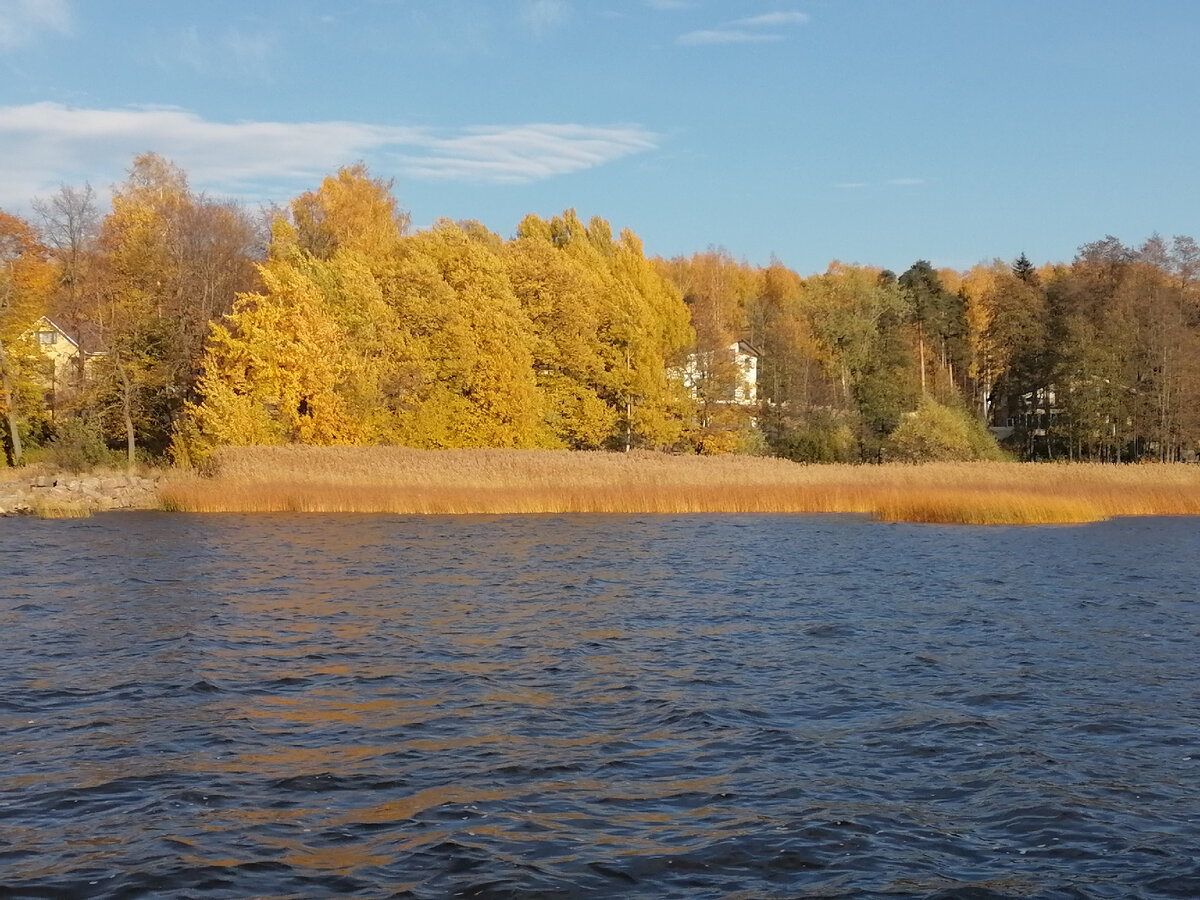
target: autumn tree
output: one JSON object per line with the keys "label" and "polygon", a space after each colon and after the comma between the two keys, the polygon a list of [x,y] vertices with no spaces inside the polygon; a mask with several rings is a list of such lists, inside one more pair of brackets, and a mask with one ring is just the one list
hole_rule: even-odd
{"label": "autumn tree", "polygon": [[384,258],[393,250],[399,238],[408,228],[408,215],[400,210],[392,192],[393,182],[373,178],[362,164],[341,168],[336,175],[326,177],[317,191],[305,192],[291,203],[291,212],[296,229],[298,245],[318,259],[329,259],[339,250],[355,252],[367,258]]}
{"label": "autumn tree", "polygon": [[198,388],[200,402],[189,407],[189,416],[176,436],[176,457],[187,462],[200,461],[216,445],[267,445],[287,443],[330,444],[361,443],[366,436],[362,424],[350,412],[343,388],[355,364],[345,332],[336,322],[318,285],[319,269],[306,269],[304,252],[294,249],[278,251],[259,268],[263,292],[242,294],[231,313],[213,327]]}
{"label": "autumn tree", "polygon": [[124,438],[129,465],[133,464],[139,444],[158,454],[167,448],[186,403],[193,397],[210,321],[230,310],[237,292],[253,285],[254,271],[248,258],[255,237],[250,223],[237,207],[192,194],[183,170],[154,153],[135,158],[126,181],[115,188],[112,211],[101,223],[99,241],[101,282],[90,316],[102,351],[94,366],[94,402],[114,418]]}
{"label": "autumn tree", "polygon": [[[304,228],[277,221],[268,262],[259,268],[264,291],[243,294],[231,314],[213,330],[198,394],[177,440],[176,456],[194,462],[220,443],[397,443],[429,448],[549,446],[550,442],[533,368],[531,324],[513,290],[501,241],[483,229],[446,222],[418,235],[402,237],[387,187],[362,171],[345,170],[299,202],[294,212]],[[311,223],[317,222],[330,241],[314,245]]]}
{"label": "autumn tree", "polygon": [[903,414],[916,408],[920,380],[914,360],[914,347],[906,328],[911,315],[906,295],[893,278],[880,270],[834,263],[824,275],[811,277],[805,283],[806,303],[823,366],[836,387],[835,398],[841,409],[853,415],[860,456],[864,459],[878,459],[881,440],[897,426]]}
{"label": "autumn tree", "polygon": [[611,331],[614,347],[624,358],[624,368],[620,370],[618,403],[624,402],[620,426],[626,451],[635,445],[661,449],[676,445],[691,411],[691,399],[684,387],[680,373],[694,340],[694,334],[680,293],[645,256],[641,239],[631,229],[623,229],[613,246],[610,265],[617,288],[618,317]]}
{"label": "autumn tree", "polygon": [[560,444],[575,449],[597,449],[616,435],[619,411],[612,401],[621,392],[616,374],[620,369],[620,355],[609,338],[619,317],[606,267],[590,266],[575,256],[564,252],[551,241],[549,223],[531,215],[521,222],[516,239],[505,246],[510,283],[532,327],[532,363],[548,427]]}
{"label": "autumn tree", "polygon": [[37,373],[40,356],[28,336],[31,326],[44,311],[54,280],[54,271],[33,227],[28,222],[0,211],[0,390],[7,428],[5,450],[10,465],[21,465],[24,449],[22,437],[23,420],[42,405]]}
{"label": "autumn tree", "polygon": [[726,450],[736,444],[739,433],[749,430],[755,411],[737,400],[744,388],[745,374],[738,366],[732,347],[737,341],[749,338],[749,308],[758,293],[761,280],[759,272],[749,265],[737,262],[724,250],[713,249],[687,258],[677,258],[662,264],[662,269],[682,293],[695,334],[695,342],[690,352],[688,366],[689,384],[697,404],[698,428],[694,439],[704,450],[711,446]]}
{"label": "autumn tree", "polygon": [[1180,458],[1197,440],[1196,405],[1197,324],[1190,284],[1196,257],[1191,239],[1178,237],[1173,244],[1154,236],[1136,250],[1109,236],[1081,247],[1073,262],[1044,274],[1018,259],[1008,279],[1000,279],[994,297],[998,309],[993,337],[998,347],[1008,347],[1008,362],[999,389],[1016,400],[1018,422],[1023,426],[1026,455],[1114,461],[1153,457],[1164,460]]}
{"label": "autumn tree", "polygon": [[938,363],[937,371],[944,372],[949,385],[956,384],[955,369],[962,371],[967,330],[965,304],[961,296],[947,289],[938,273],[927,260],[918,260],[898,278],[898,284],[907,296],[911,320],[916,329],[920,380],[923,395],[929,390],[928,375],[931,363]]}
{"label": "autumn tree", "polygon": [[596,436],[602,420],[615,423],[604,444],[612,448],[629,449],[636,446],[663,448],[677,444],[690,411],[690,399],[682,384],[682,370],[694,337],[680,293],[645,256],[641,240],[628,228],[615,237],[608,222],[595,216],[585,225],[572,209],[547,221],[528,216],[518,231],[518,241],[548,243],[569,260],[570,267],[588,283],[594,305],[594,341],[584,369],[569,374],[567,398],[580,382],[608,408],[603,412],[586,393],[578,393],[579,412],[592,420]]}
{"label": "autumn tree", "polygon": [[[988,270],[973,270],[968,282],[972,354],[971,374],[982,382],[981,402],[985,421],[1006,426],[1009,418],[1017,417],[1024,428],[1037,425],[1029,417],[1039,397],[1046,398],[1051,389],[1057,360],[1050,342],[1050,313],[1046,293],[1028,261],[1022,257],[1010,267],[998,262]],[[999,413],[992,409],[998,403]]]}
{"label": "autumn tree", "polygon": [[747,307],[747,335],[761,353],[758,369],[759,425],[773,453],[804,462],[838,462],[857,458],[856,417],[851,408],[839,402],[839,392],[831,377],[832,366],[823,364],[823,352],[815,327],[813,299],[820,291],[810,296],[804,279],[775,259],[766,268],[759,270],[759,287]]}
{"label": "autumn tree", "polygon": [[400,421],[400,434],[404,443],[430,447],[534,447],[548,443],[534,371],[532,327],[508,279],[505,261],[491,245],[448,221],[430,230],[403,240],[383,291],[409,335],[413,388]]}
{"label": "autumn tree", "polygon": [[92,332],[92,319],[95,312],[97,285],[97,242],[100,214],[93,188],[87,183],[79,187],[64,185],[50,197],[34,200],[33,207],[39,218],[42,238],[57,266],[58,282],[49,302],[49,312],[54,321],[64,327],[84,351],[77,354],[73,388],[81,384]]}

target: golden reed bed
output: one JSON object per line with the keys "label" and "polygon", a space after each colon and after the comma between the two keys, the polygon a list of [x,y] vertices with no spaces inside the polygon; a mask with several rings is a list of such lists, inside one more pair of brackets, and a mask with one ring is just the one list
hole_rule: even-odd
{"label": "golden reed bed", "polygon": [[1200,466],[986,463],[862,466],[797,464],[777,459],[737,457],[685,457],[639,452],[628,454],[485,450],[421,451],[402,448],[292,447],[226,448],[214,456],[213,475],[176,474],[159,487],[164,509],[203,512],[343,512],[413,514],[664,513],[863,513],[888,521],[988,524],[1084,523],[1123,515],[1200,515]]}

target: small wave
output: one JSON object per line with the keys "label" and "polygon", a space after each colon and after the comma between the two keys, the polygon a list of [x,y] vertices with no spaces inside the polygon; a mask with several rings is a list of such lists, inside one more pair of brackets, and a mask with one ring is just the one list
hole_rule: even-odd
{"label": "small wave", "polygon": [[351,791],[371,790],[376,791],[390,791],[405,787],[406,781],[363,775],[339,775],[328,772],[299,775],[274,780],[270,784],[271,789],[280,791],[313,793],[318,792]]}

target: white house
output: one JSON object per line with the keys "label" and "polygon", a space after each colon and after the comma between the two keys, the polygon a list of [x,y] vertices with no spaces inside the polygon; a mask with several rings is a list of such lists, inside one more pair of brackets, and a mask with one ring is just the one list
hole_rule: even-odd
{"label": "white house", "polygon": [[733,354],[735,362],[742,374],[742,380],[735,390],[735,401],[742,404],[753,404],[757,402],[757,387],[759,351],[748,342],[740,340],[729,347]]}
{"label": "white house", "polygon": [[[752,405],[757,403],[757,386],[759,351],[747,341],[739,340],[727,346],[726,350],[742,377],[734,387],[732,402],[741,405]],[[712,370],[712,351],[690,354],[682,374],[685,387],[695,396],[699,394],[704,380]]]}

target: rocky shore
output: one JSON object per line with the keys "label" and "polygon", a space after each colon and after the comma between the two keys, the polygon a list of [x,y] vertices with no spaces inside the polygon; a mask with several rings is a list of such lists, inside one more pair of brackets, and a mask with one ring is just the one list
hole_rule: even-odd
{"label": "rocky shore", "polygon": [[0,481],[0,515],[84,516],[94,512],[118,509],[150,509],[158,507],[158,477],[110,473],[81,475],[61,473],[32,475],[22,479]]}

